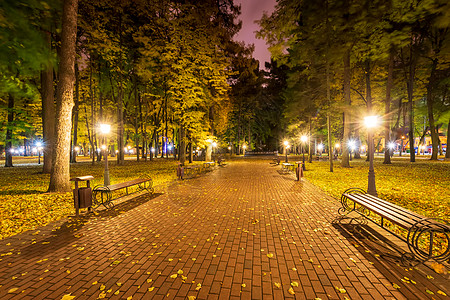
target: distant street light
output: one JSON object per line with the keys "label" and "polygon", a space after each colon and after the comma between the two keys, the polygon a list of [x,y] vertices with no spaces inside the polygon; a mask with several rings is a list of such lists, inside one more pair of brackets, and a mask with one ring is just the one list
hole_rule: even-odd
{"label": "distant street light", "polygon": [[378,124],[379,123],[378,116],[367,116],[364,120],[365,126],[367,127],[368,131],[368,147],[369,163],[368,182],[368,186],[367,193],[374,196],[377,196],[376,186],[375,182],[374,161],[374,147],[373,134],[373,130]]}
{"label": "distant street light", "polygon": [[108,124],[101,124],[100,126],[100,130],[103,135],[104,135],[105,141],[105,145],[101,148],[104,148],[105,163],[104,176],[104,184],[105,186],[110,185],[109,167],[108,164],[108,157],[107,136],[110,132],[111,126]]}
{"label": "distant street light", "polygon": [[245,158],[245,152],[247,147],[245,144],[242,146],[243,150],[243,155]]}
{"label": "distant street light", "polygon": [[309,138],[305,135],[303,135],[302,137],[301,135],[302,149],[302,156],[303,154],[302,163],[302,169],[305,170],[306,170],[305,163],[305,155],[304,151],[306,147],[306,143],[308,139]]}
{"label": "distant street light", "polygon": [[41,142],[37,142],[36,144],[38,153],[38,164],[42,163],[41,162],[41,150],[43,149],[42,144]]}
{"label": "distant street light", "polygon": [[349,156],[350,154],[350,160],[352,160],[352,152],[355,151],[356,147],[356,143],[355,140],[349,140],[348,142],[348,146],[350,150]]}
{"label": "distant street light", "polygon": [[285,162],[288,162],[287,150],[289,145],[289,142],[285,140],[284,143],[285,160]]}

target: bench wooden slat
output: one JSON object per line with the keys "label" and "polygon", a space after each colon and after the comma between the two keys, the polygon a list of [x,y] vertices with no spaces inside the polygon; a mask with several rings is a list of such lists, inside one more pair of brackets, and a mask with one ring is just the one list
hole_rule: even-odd
{"label": "bench wooden slat", "polygon": [[135,179],[133,180],[121,183],[119,183],[107,186],[107,188],[111,191],[113,191],[124,188],[129,187],[142,183],[149,181],[149,179]]}
{"label": "bench wooden slat", "polygon": [[363,197],[366,195],[361,194],[346,194],[345,197],[359,204],[381,216],[386,219],[406,229],[408,229],[412,227],[416,220],[413,219],[406,215],[405,214],[406,210],[399,211],[391,208],[378,203],[368,202],[372,200]]}
{"label": "bench wooden slat", "polygon": [[405,218],[413,220],[415,222],[422,220],[424,217],[418,214],[399,206],[383,200],[369,194],[364,194],[362,197],[361,194],[349,194],[351,195],[360,196],[358,197],[362,199],[367,198],[365,201],[373,202],[389,211],[393,211],[394,212],[405,217]]}

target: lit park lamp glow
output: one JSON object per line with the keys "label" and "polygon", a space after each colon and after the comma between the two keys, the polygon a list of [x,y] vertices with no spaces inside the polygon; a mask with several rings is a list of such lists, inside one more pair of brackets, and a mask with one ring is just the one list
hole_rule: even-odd
{"label": "lit park lamp glow", "polygon": [[36,145],[38,153],[38,164],[42,163],[41,162],[41,154],[42,148],[43,150],[42,144],[41,142],[37,142]]}
{"label": "lit park lamp glow", "polygon": [[392,156],[394,153],[395,147],[396,149],[396,144],[393,142],[389,142],[388,144],[389,154]]}
{"label": "lit park lamp glow", "polygon": [[245,152],[247,147],[245,144],[242,146],[243,150],[243,156],[245,156]]}
{"label": "lit park lamp glow", "polygon": [[306,142],[308,141],[308,137],[306,135],[302,135],[304,136],[301,136],[302,148],[302,156],[303,154],[302,161],[302,169],[305,170],[306,170],[305,163],[305,155],[304,151],[306,147]]}
{"label": "lit park lamp glow", "polygon": [[104,151],[105,162],[104,177],[104,184],[105,186],[110,185],[109,167],[108,164],[108,153],[107,148],[108,150],[107,143],[107,135],[110,133],[111,127],[109,124],[101,124],[100,126],[100,130],[103,135],[104,135],[105,141],[105,145],[101,146]]}
{"label": "lit park lamp glow", "polygon": [[368,116],[364,118],[364,123],[368,130],[368,147],[369,163],[368,182],[368,186],[367,193],[374,196],[377,196],[376,186],[375,182],[374,161],[374,150],[373,131],[375,127],[379,125],[379,120],[378,116]]}
{"label": "lit park lamp glow", "polygon": [[284,144],[285,160],[286,164],[288,161],[287,150],[289,147],[289,143],[288,141],[284,141],[283,145]]}

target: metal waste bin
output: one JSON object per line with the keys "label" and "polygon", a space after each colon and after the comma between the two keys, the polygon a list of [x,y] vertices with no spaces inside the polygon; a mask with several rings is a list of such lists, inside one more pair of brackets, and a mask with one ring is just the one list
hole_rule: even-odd
{"label": "metal waste bin", "polygon": [[78,194],[79,208],[87,208],[92,206],[92,189],[89,187],[78,188]]}
{"label": "metal waste bin", "polygon": [[[92,205],[92,190],[90,186],[90,181],[94,179],[94,177],[92,176],[83,176],[79,177],[76,177],[69,180],[75,182],[75,187],[73,191],[74,199],[74,205],[76,213],[76,216],[79,216],[79,208],[90,208]],[[81,181],[86,181],[87,186],[79,188],[78,183]]]}

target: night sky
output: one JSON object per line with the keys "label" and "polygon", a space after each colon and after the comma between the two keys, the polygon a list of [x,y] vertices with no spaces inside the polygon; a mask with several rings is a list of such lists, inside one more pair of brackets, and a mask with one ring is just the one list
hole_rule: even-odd
{"label": "night sky", "polygon": [[267,48],[268,48],[264,40],[256,39],[255,35],[255,31],[259,30],[259,26],[253,22],[260,19],[265,10],[270,15],[274,10],[276,4],[276,0],[235,0],[235,4],[241,4],[242,11],[240,18],[243,22],[241,31],[236,35],[235,40],[239,41],[243,41],[247,44],[255,44],[255,51],[253,56],[260,61],[260,69],[264,68],[264,62],[270,61],[270,54]]}

